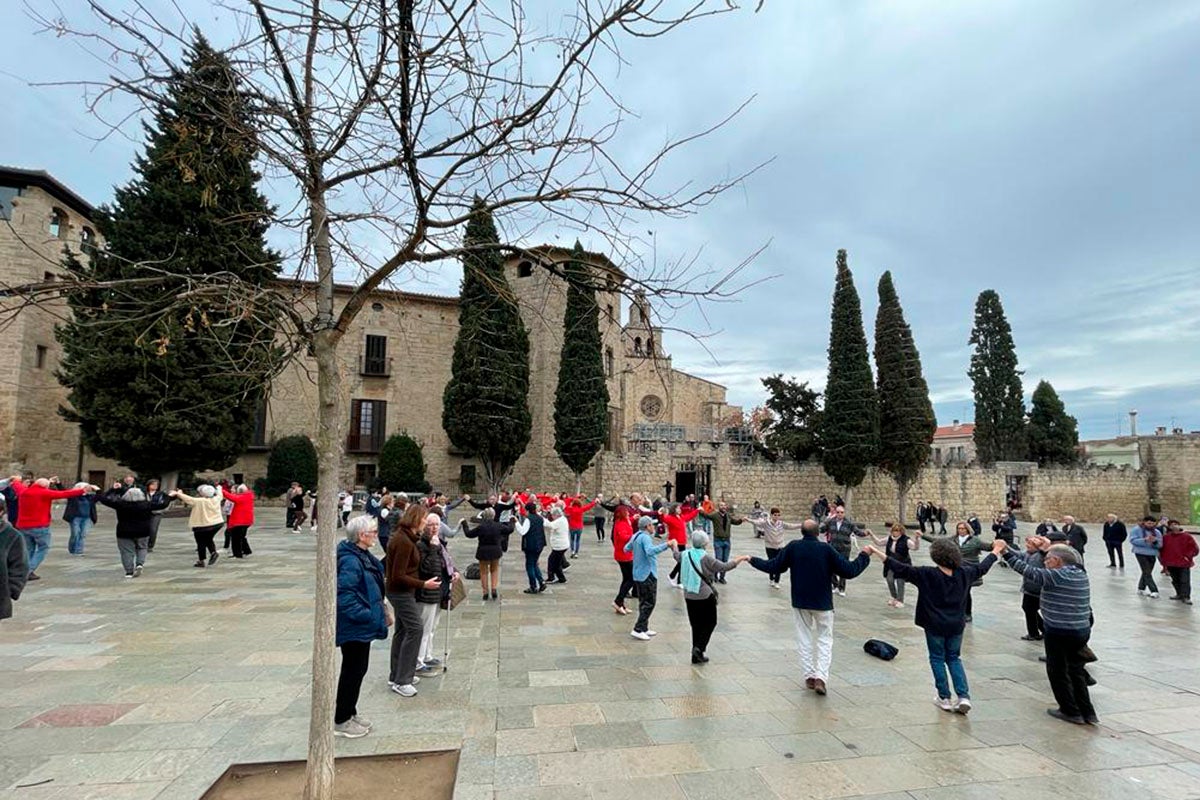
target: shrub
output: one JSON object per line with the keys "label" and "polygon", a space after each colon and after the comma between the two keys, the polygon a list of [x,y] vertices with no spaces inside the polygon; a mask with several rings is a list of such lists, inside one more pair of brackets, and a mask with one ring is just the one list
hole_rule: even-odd
{"label": "shrub", "polygon": [[[267,465],[267,475],[261,486],[263,496],[274,497],[282,495],[288,488],[292,481],[298,481],[306,490],[316,488],[318,474],[316,449],[311,440],[304,434],[282,437],[272,446]],[[256,493],[261,485],[256,481]]]}
{"label": "shrub", "polygon": [[376,482],[381,486],[385,486],[391,491],[425,493],[430,490],[430,485],[425,479],[425,467],[421,446],[408,435],[397,434],[388,438],[380,453]]}

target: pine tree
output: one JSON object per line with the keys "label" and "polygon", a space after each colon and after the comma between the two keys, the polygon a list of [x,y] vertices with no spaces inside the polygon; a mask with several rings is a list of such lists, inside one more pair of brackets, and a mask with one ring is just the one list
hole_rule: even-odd
{"label": "pine tree", "polygon": [[568,284],[563,339],[554,406],[555,449],[560,458],[575,474],[578,492],[580,477],[602,446],[608,434],[608,409],[609,397],[604,369],[602,347],[599,325],[599,310],[595,297],[595,277],[584,262],[585,252],[577,240],[572,258],[564,267],[564,276]]}
{"label": "pine tree", "polygon": [[837,275],[832,308],[830,341],[828,353],[829,369],[825,393],[822,435],[822,463],[826,472],[839,484],[847,488],[847,502],[851,499],[852,491],[865,477],[866,468],[874,463],[879,451],[879,410],[862,321],[860,300],[854,285],[845,249],[837,252]]}
{"label": "pine tree", "polygon": [[498,235],[492,216],[481,199],[477,198],[465,231],[464,246],[470,250],[463,260],[464,273],[460,301],[459,327],[452,358],[452,374],[443,394],[443,427],[453,445],[480,459],[492,490],[499,489],[530,441],[532,420],[527,401],[529,389],[529,341],[515,295],[505,277]]}
{"label": "pine tree", "polygon": [[796,461],[805,461],[821,453],[820,435],[822,423],[822,415],[820,403],[821,393],[809,388],[808,384],[794,379],[785,379],[782,374],[775,374],[760,380],[769,395],[764,405],[771,421],[766,427],[763,443],[769,452],[785,454]]}
{"label": "pine tree", "polygon": [[930,456],[932,438],[936,429],[936,419],[911,329],[906,321],[890,272],[884,272],[878,285],[879,303],[875,328],[875,355],[880,427],[879,466],[893,476],[898,487],[899,518],[903,523],[907,500],[907,493]]}
{"label": "pine tree", "polygon": [[1027,456],[1023,391],[1011,329],[1007,320],[998,294],[992,290],[985,290],[978,296],[975,312],[975,323],[968,343],[975,346],[968,375],[972,379],[975,404],[974,437],[978,461],[987,466],[998,461],[1019,461]]}
{"label": "pine tree", "polygon": [[1050,383],[1044,380],[1039,382],[1033,394],[1027,429],[1028,446],[1029,450],[1028,458],[1042,466],[1061,465],[1071,466],[1079,462],[1078,446],[1079,442],[1076,418],[1066,413],[1064,404]]}
{"label": "pine tree", "polygon": [[233,317],[200,301],[182,308],[176,296],[188,286],[188,277],[230,272],[257,286],[274,279],[279,258],[266,247],[265,236],[273,210],[256,188],[255,145],[238,132],[247,113],[231,64],[197,33],[184,73],[173,75],[169,101],[159,107],[147,129],[146,151],[135,161],[133,181],[117,189],[112,206],[101,209],[96,222],[105,247],[91,250],[85,262],[68,255],[64,266],[83,281],[110,281],[168,273],[165,279],[122,292],[97,291],[69,298],[73,319],[55,332],[65,351],[58,379],[69,391],[69,406],[59,413],[80,425],[84,442],[98,456],[111,458],[143,474],[226,468],[248,448],[275,354],[273,325],[258,316]]}

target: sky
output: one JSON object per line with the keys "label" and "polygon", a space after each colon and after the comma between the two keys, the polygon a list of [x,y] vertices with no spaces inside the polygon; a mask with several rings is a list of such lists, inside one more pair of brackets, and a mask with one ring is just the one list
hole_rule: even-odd
{"label": "sky", "polygon": [[[960,2],[820,0],[767,0],[757,15],[748,8],[680,29],[667,38],[633,43],[609,86],[633,114],[620,145],[632,159],[656,142],[706,127],[750,99],[750,104],[725,127],[680,152],[662,170],[664,181],[703,183],[770,163],[692,217],[645,220],[635,246],[646,264],[689,262],[720,274],[766,246],[739,278],[755,284],[728,302],[690,304],[664,313],[665,324],[701,335],[665,337],[676,367],[727,385],[730,402],[750,407],[763,402],[760,377],[778,372],[824,386],[836,250],[847,248],[871,340],[879,275],[890,269],[918,346],[940,424],[972,418],[968,341],[976,295],[986,288],[999,292],[1013,331],[1027,396],[1041,379],[1054,384],[1087,440],[1128,432],[1128,410],[1138,408],[1140,433],[1161,426],[1200,430],[1200,81],[1200,2],[1088,0]],[[96,204],[110,199],[113,186],[128,180],[139,130],[100,142],[77,88],[31,85],[94,75],[98,62],[69,39],[40,34],[28,15],[10,13],[0,31],[0,93],[7,113],[0,129],[0,163],[47,170]],[[451,263],[406,287],[437,293],[455,292],[460,272]],[[219,14],[199,0],[184,3],[201,26],[220,28]],[[535,12],[552,22],[558,0],[538,0]],[[64,14],[77,14],[80,2],[63,1]]]}

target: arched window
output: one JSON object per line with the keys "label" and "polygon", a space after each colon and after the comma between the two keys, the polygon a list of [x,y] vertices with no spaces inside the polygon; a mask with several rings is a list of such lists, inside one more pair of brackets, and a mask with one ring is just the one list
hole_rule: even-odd
{"label": "arched window", "polygon": [[517,276],[520,278],[531,277],[533,270],[532,263],[526,259],[518,263],[517,272]]}
{"label": "arched window", "polygon": [[652,335],[647,337],[646,346],[646,350],[647,354],[653,356],[655,352],[654,340]]}
{"label": "arched window", "polygon": [[634,341],[634,355],[642,355],[643,352],[642,347],[642,341],[640,337],[636,337]]}
{"label": "arched window", "polygon": [[65,238],[67,232],[68,220],[66,213],[62,210],[56,207],[52,211],[48,227],[50,235],[56,238]]}

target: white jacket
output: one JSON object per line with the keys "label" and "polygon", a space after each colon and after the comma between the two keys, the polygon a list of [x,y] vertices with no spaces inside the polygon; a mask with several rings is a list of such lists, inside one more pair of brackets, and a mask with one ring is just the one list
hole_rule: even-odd
{"label": "white jacket", "polygon": [[567,550],[570,545],[568,522],[564,515],[554,520],[547,519],[544,524],[545,533],[551,550]]}

